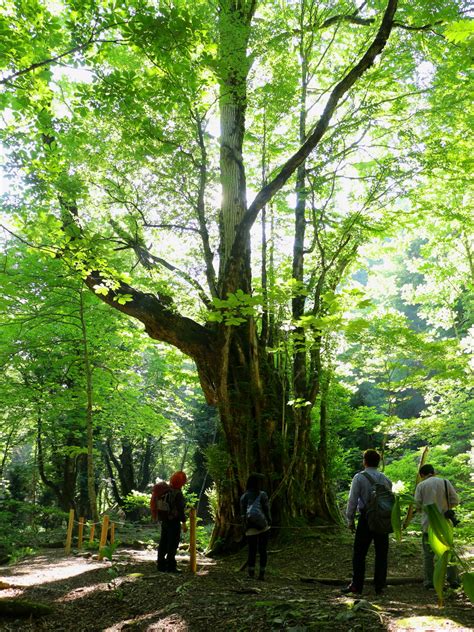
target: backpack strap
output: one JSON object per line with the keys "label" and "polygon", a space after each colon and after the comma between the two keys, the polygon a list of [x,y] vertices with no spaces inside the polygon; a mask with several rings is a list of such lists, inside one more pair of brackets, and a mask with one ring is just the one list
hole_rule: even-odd
{"label": "backpack strap", "polygon": [[374,486],[376,485],[376,480],[365,471],[364,471],[360,473]]}
{"label": "backpack strap", "polygon": [[378,481],[371,476],[365,471],[364,471],[360,473],[375,487],[375,485],[379,484],[386,488],[386,489],[390,491],[390,488],[386,485],[385,481]]}

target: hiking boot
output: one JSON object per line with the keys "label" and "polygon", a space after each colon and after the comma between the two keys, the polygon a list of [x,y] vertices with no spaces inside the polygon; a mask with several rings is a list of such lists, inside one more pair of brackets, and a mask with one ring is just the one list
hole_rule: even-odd
{"label": "hiking boot", "polygon": [[349,585],[341,590],[342,594],[355,595],[361,595],[362,591],[358,589],[350,583]]}
{"label": "hiking boot", "polygon": [[255,568],[248,567],[248,577],[250,578],[254,578],[255,576]]}
{"label": "hiking boot", "polygon": [[177,574],[182,574],[182,570],[178,569],[179,568],[175,568],[173,569],[168,569],[169,574],[170,573]]}
{"label": "hiking boot", "polygon": [[261,568],[258,576],[258,580],[263,581],[265,580],[265,570]]}

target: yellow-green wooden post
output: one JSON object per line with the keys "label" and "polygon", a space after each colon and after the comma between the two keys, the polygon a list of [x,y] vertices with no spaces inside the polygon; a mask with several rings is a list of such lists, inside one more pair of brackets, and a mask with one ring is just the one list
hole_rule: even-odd
{"label": "yellow-green wooden post", "polygon": [[99,550],[98,559],[101,560],[103,559],[102,548],[106,545],[109,523],[109,516],[104,514],[101,533],[99,545]]}
{"label": "yellow-green wooden post", "polygon": [[84,517],[80,517],[79,519],[78,532],[78,538],[77,545],[78,549],[81,549],[83,544],[83,539],[84,521]]}
{"label": "yellow-green wooden post", "polygon": [[74,509],[70,509],[69,516],[66,541],[65,548],[65,553],[68,554],[71,552],[71,548],[72,536],[74,524]]}

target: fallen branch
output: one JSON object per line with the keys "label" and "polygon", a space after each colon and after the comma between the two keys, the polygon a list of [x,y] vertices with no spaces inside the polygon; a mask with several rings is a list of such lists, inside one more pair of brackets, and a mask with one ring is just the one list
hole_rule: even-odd
{"label": "fallen branch", "polygon": [[[300,577],[300,581],[306,583],[320,583],[330,585],[346,585],[350,583],[350,579],[327,578]],[[423,579],[420,577],[391,577],[386,580],[386,585],[394,585],[415,584],[422,583]],[[364,581],[369,584],[373,584],[374,582],[373,578],[369,578]]]}

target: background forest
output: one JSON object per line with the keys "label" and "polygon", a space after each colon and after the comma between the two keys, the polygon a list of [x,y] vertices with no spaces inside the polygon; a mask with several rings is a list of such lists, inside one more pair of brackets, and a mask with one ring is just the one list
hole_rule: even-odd
{"label": "background forest", "polygon": [[[190,502],[198,502],[205,524],[210,522],[206,492],[222,474],[222,453],[216,409],[207,405],[200,391],[193,363],[179,352],[149,340],[140,327],[101,304],[70,273],[60,260],[42,258],[14,239],[5,244],[2,269],[2,307],[1,350],[4,368],[0,383],[3,404],[1,434],[1,559],[14,559],[51,539],[53,530],[61,542],[68,509],[74,507],[79,515],[90,515],[87,481],[88,375],[93,392],[92,410],[94,479],[99,512],[109,512],[120,520],[149,522],[148,499],[155,478],[168,478],[172,471],[183,468],[191,474]],[[462,498],[462,531],[467,538],[474,509],[472,486],[472,401],[469,382],[469,291],[457,293],[456,288],[469,287],[468,259],[434,227],[402,231],[402,235],[381,238],[369,244],[346,284],[364,295],[364,306],[341,311],[337,318],[347,320],[343,333],[327,332],[338,338],[332,351],[333,375],[327,396],[328,438],[330,449],[330,480],[343,509],[352,475],[360,468],[361,450],[374,446],[383,451],[386,473],[396,482],[398,490],[412,491],[421,447],[430,446],[429,459],[456,486]],[[317,443],[319,434],[318,408],[313,414],[311,440]],[[442,264],[433,275],[432,257]]]}
{"label": "background forest", "polygon": [[8,0],[0,11],[3,186],[0,281],[0,398],[0,559],[12,559],[50,538],[71,507],[91,520],[106,511],[127,521],[149,521],[147,506],[152,483],[180,468],[188,471],[190,502],[197,502],[204,523],[215,523],[213,544],[235,537],[236,501],[251,470],[265,471],[277,523],[339,522],[350,482],[368,446],[381,450],[386,474],[408,493],[413,491],[421,448],[429,446],[429,461],[454,484],[462,499],[460,532],[467,535],[474,510],[472,486],[473,438],[474,263],[468,58],[473,36],[465,2],[330,1],[198,2],[58,2]]}

